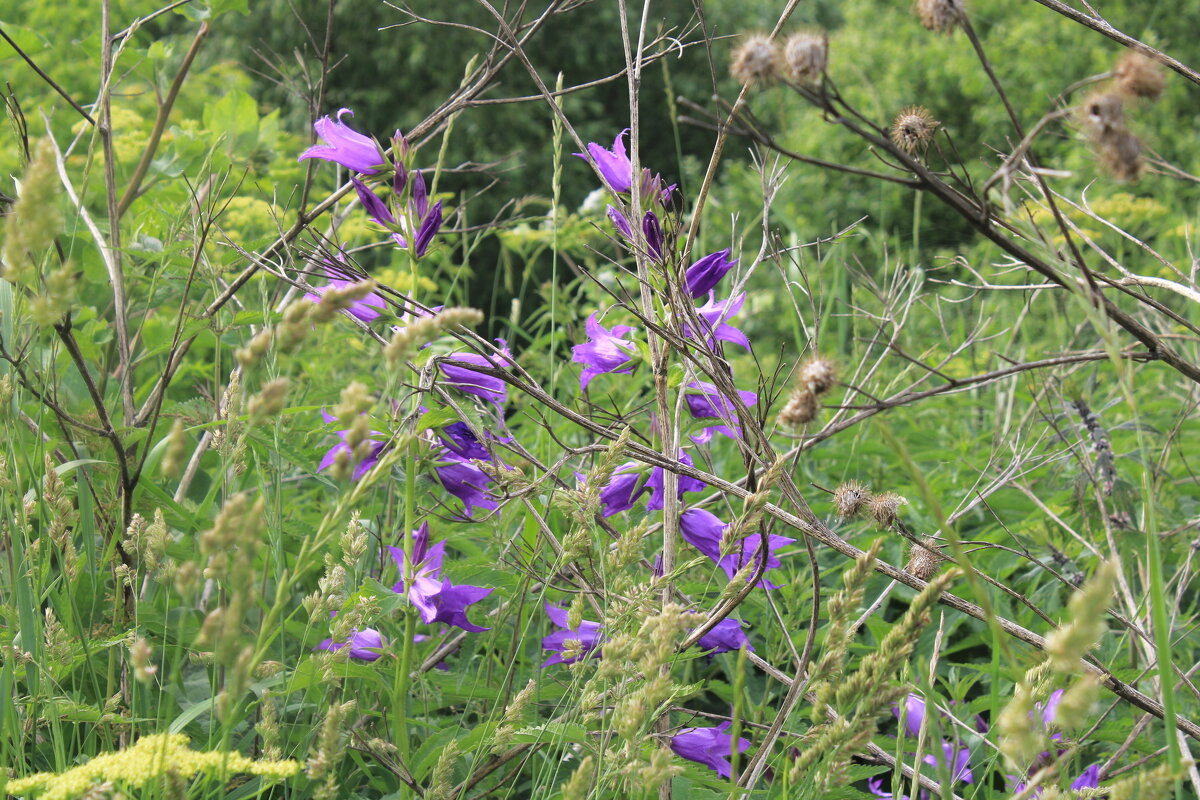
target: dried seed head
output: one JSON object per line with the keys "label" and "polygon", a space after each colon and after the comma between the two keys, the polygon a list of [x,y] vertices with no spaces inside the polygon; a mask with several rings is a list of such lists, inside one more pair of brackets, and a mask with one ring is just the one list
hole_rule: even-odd
{"label": "dried seed head", "polygon": [[833,360],[821,357],[812,357],[801,366],[799,373],[799,385],[818,395],[824,394],[833,386],[836,375],[836,370]]}
{"label": "dried seed head", "polygon": [[767,35],[755,34],[747,37],[743,43],[734,51],[730,68],[732,76],[745,86],[751,87],[769,82],[775,75],[778,48],[775,42]]}
{"label": "dried seed head", "polygon": [[801,31],[791,35],[786,41],[780,54],[781,70],[788,79],[803,85],[816,85],[826,70],[828,54],[828,37],[823,31]]}
{"label": "dried seed head", "polygon": [[893,143],[903,151],[911,155],[925,150],[932,140],[936,131],[940,124],[925,107],[915,105],[904,109],[894,120],[890,133]]}
{"label": "dried seed head", "polygon": [[1104,91],[1091,94],[1084,102],[1081,108],[1082,120],[1090,135],[1097,138],[1101,138],[1112,135],[1116,132],[1125,130],[1124,104],[1120,95],[1110,91]]}
{"label": "dried seed head", "polygon": [[1127,96],[1146,99],[1152,102],[1159,100],[1165,85],[1165,78],[1158,63],[1138,52],[1131,50],[1125,52],[1117,62],[1113,70],[1118,90]]}
{"label": "dried seed head", "polygon": [[1139,139],[1127,130],[1121,130],[1097,143],[1097,157],[1103,168],[1120,181],[1135,182],[1140,178],[1143,165],[1141,154],[1142,147]]}
{"label": "dried seed head", "polygon": [[898,509],[908,502],[907,499],[893,492],[887,492],[874,496],[869,500],[867,508],[868,513],[880,527],[890,527],[896,522]]}
{"label": "dried seed head", "polygon": [[810,391],[806,389],[794,393],[778,416],[779,423],[786,426],[795,427],[809,423],[816,417],[818,406],[816,395]]}
{"label": "dried seed head", "polygon": [[909,550],[908,561],[904,570],[927,582],[933,577],[944,558],[939,551],[936,540],[931,537],[927,537],[919,543],[913,543]]}
{"label": "dried seed head", "polygon": [[916,12],[925,28],[941,33],[950,33],[965,20],[965,8],[963,0],[916,0]]}
{"label": "dried seed head", "polygon": [[870,500],[870,493],[866,486],[860,482],[852,480],[842,484],[833,492],[833,501],[835,512],[839,518],[848,519],[858,515]]}

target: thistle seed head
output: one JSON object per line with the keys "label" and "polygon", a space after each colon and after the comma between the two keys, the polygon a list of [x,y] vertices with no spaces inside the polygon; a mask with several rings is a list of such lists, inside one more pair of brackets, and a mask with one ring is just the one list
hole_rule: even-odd
{"label": "thistle seed head", "polygon": [[924,151],[932,140],[940,124],[925,107],[915,105],[904,109],[895,119],[891,128],[890,137],[895,145],[909,155]]}
{"label": "thistle seed head", "polygon": [[824,394],[833,386],[836,376],[836,367],[832,360],[818,356],[809,359],[801,367],[799,373],[799,384],[816,395]]}
{"label": "thistle seed head", "polygon": [[886,492],[872,497],[868,503],[867,512],[880,527],[890,528],[896,521],[898,510],[901,506],[907,503],[907,499],[893,492]]}
{"label": "thistle seed head", "polygon": [[1124,104],[1122,98],[1116,92],[1103,91],[1091,94],[1084,102],[1081,108],[1082,121],[1090,135],[1097,138],[1114,135],[1116,132],[1125,130]]}
{"label": "thistle seed head", "polygon": [[1165,78],[1158,63],[1137,51],[1129,50],[1124,53],[1117,62],[1113,70],[1118,90],[1126,96],[1145,99],[1154,102],[1160,98],[1165,85]]}
{"label": "thistle seed head", "polygon": [[823,31],[800,31],[791,35],[784,44],[780,54],[780,69],[786,77],[796,83],[809,86],[817,84],[826,70],[828,55],[828,37]]}
{"label": "thistle seed head", "polygon": [[939,551],[936,540],[931,537],[927,537],[919,543],[913,543],[910,547],[905,570],[923,580],[928,581],[933,577],[944,558]]}
{"label": "thistle seed head", "polygon": [[850,480],[837,487],[833,494],[833,501],[835,512],[841,519],[848,519],[857,516],[867,504],[871,496],[869,491],[865,485],[858,481]]}
{"label": "thistle seed head", "polygon": [[745,86],[750,87],[765,84],[775,77],[775,72],[778,55],[778,46],[770,37],[760,34],[752,34],[733,52],[730,70],[732,76]]}
{"label": "thistle seed head", "polygon": [[962,24],[965,18],[965,6],[962,0],[916,0],[916,12],[923,26],[927,29],[941,33],[949,33]]}
{"label": "thistle seed head", "polygon": [[781,411],[778,417],[779,424],[791,427],[797,427],[809,423],[816,417],[818,406],[816,395],[806,388],[795,393]]}
{"label": "thistle seed head", "polygon": [[1097,156],[1102,167],[1117,179],[1124,182],[1136,182],[1141,176],[1143,165],[1141,154],[1142,147],[1139,139],[1127,130],[1121,130],[1097,143]]}

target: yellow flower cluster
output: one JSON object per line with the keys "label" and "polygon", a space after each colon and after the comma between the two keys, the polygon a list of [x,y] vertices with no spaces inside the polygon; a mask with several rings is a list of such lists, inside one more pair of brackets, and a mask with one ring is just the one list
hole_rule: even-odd
{"label": "yellow flower cluster", "polygon": [[41,773],[9,781],[3,790],[12,795],[38,794],[39,800],[68,800],[86,793],[99,781],[113,781],[130,788],[139,788],[169,772],[182,777],[190,777],[198,773],[209,775],[229,775],[235,773],[247,773],[275,781],[296,775],[301,769],[301,764],[294,760],[255,760],[234,752],[208,752],[192,750],[188,747],[188,738],[182,734],[155,734],[144,737],[132,746],[120,751],[100,754],[86,763],[60,773]]}

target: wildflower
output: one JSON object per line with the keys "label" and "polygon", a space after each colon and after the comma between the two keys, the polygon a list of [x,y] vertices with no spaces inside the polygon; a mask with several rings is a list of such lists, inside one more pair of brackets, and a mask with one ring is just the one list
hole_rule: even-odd
{"label": "wildflower", "polygon": [[[569,614],[567,610],[545,603],[544,608],[553,625],[564,630],[556,631],[543,638],[541,645],[543,649],[557,652],[541,664],[542,668],[557,663],[569,664],[581,660],[585,657],[597,657],[601,654],[599,648],[603,640],[600,623],[582,620],[577,628],[571,630],[568,618]],[[564,659],[563,654],[569,650],[577,653]],[[575,643],[570,648],[568,643]]]}
{"label": "wildflower", "polygon": [[385,226],[395,225],[396,220],[383,201],[364,183],[356,177],[352,177],[351,182],[361,203],[370,216],[380,225]]}
{"label": "wildflower", "polygon": [[[324,471],[336,463],[340,454],[344,452],[350,460],[355,458],[358,447],[352,448],[347,440],[352,430],[348,429],[336,432],[341,441],[336,444],[325,453],[318,466],[318,472]],[[375,439],[365,439],[371,445],[364,458],[357,464],[351,476],[352,480],[358,480],[375,466],[386,446],[386,442]],[[321,414],[326,423],[333,423],[337,418],[322,409]],[[371,436],[386,436],[380,431],[370,431]]]}
{"label": "wildflower", "polygon": [[[729,759],[732,753],[733,737],[726,732],[732,724],[727,721],[716,727],[695,728],[685,728],[673,737],[670,744],[671,749],[678,755],[684,758],[704,765],[715,771],[721,777],[730,778],[732,769]],[[750,747],[750,741],[740,737],[737,745],[739,753],[744,752]]]}
{"label": "wildflower", "polygon": [[502,369],[506,363],[512,364],[512,356],[504,339],[497,339],[500,355],[484,355],[476,353],[455,353],[441,363],[441,369],[448,382],[467,394],[474,395],[494,404],[499,408],[505,404],[507,397],[507,385],[502,378],[484,374],[475,368]]}
{"label": "wildflower", "polygon": [[705,256],[695,262],[686,270],[685,277],[686,288],[690,296],[698,299],[714,288],[730,270],[738,264],[738,259],[730,257],[731,250],[727,248]]}
{"label": "wildflower", "polygon": [[[616,136],[611,151],[596,143],[588,143],[587,148],[592,162],[600,173],[602,178],[612,191],[618,193],[630,191],[632,181],[632,166],[623,139],[629,132],[628,127]],[[576,153],[578,157],[587,158],[583,153]]]}
{"label": "wildflower", "polygon": [[498,508],[498,504],[486,491],[491,479],[484,471],[470,461],[459,457],[444,448],[439,455],[439,464],[434,468],[437,479],[448,492],[463,502],[464,506],[463,514],[470,519],[473,509],[478,508],[489,511]]}
{"label": "wildflower", "polygon": [[580,390],[585,390],[589,382],[597,375],[614,372],[628,374],[633,370],[630,366],[632,354],[637,350],[634,343],[624,337],[634,330],[630,326],[616,325],[610,331],[604,327],[593,312],[588,318],[586,324],[586,331],[590,341],[573,347],[573,362],[586,365],[580,377]]}
{"label": "wildflower", "polygon": [[[926,705],[924,699],[914,693],[910,693],[906,696],[903,722],[908,735],[914,738],[918,737],[923,724],[926,711]],[[900,711],[898,706],[893,706],[893,713],[899,720]]]}
{"label": "wildflower", "polygon": [[[713,383],[693,381],[686,386],[689,392],[685,393],[685,400],[693,417],[700,419],[707,418],[719,418],[726,421],[736,420],[736,414],[731,402],[720,391]],[[751,406],[757,402],[757,396],[754,392],[738,390],[738,395],[744,405]]]}
{"label": "wildflower", "polygon": [[406,595],[413,606],[417,608],[423,619],[434,616],[437,612],[432,598],[441,591],[442,583],[440,576],[444,557],[445,541],[439,542],[430,547],[428,522],[424,522],[412,534],[412,569],[408,568],[405,550],[401,547],[391,546],[387,548],[398,568],[402,579],[393,586],[393,592]]}
{"label": "wildflower", "polygon": [[474,434],[465,422],[459,421],[438,429],[437,435],[441,441],[451,453],[465,460],[472,460],[493,461],[492,457],[485,446]]}
{"label": "wildflower", "polygon": [[662,258],[663,246],[664,242],[662,229],[656,215],[648,210],[643,217],[643,231],[646,239],[648,251],[653,259],[658,260]]}
{"label": "wildflower", "polygon": [[[937,769],[943,762],[951,773],[951,782],[973,783],[973,775],[969,766],[970,751],[966,748],[957,748],[949,742],[943,740],[941,747],[943,753],[941,757],[934,754],[927,754],[922,758],[923,762]],[[871,793],[881,798],[896,798],[896,800],[908,800],[906,795],[897,796],[882,789],[882,780],[878,778],[870,778],[868,782],[868,788]],[[921,790],[920,797],[924,800],[928,800],[928,792]]]}
{"label": "wildflower", "polygon": [[443,203],[439,201],[430,206],[425,182],[420,169],[413,172],[408,217],[397,221],[394,227],[401,229],[392,233],[392,237],[399,247],[406,249],[410,246],[405,234],[415,227],[416,231],[413,241],[413,249],[415,256],[419,257],[424,255],[443,222]]}
{"label": "wildflower", "polygon": [[[612,479],[600,492],[600,499],[603,509],[603,516],[607,517],[631,508],[644,492],[650,491],[651,497],[646,507],[650,510],[662,510],[664,503],[664,470],[660,467],[655,467],[646,476],[646,466],[638,462],[628,462],[615,469]],[[701,491],[707,486],[703,481],[689,476],[680,475],[678,485],[678,493],[681,499],[686,492]],[[682,449],[679,453],[680,462],[692,467],[693,461]]]}
{"label": "wildflower", "polygon": [[768,82],[774,77],[778,55],[778,47],[770,37],[757,34],[748,37],[741,46],[734,51],[730,68],[731,75],[745,86],[750,87]]}
{"label": "wildflower", "polygon": [[349,658],[366,661],[374,661],[381,657],[381,651],[386,645],[386,641],[379,631],[372,628],[365,628],[361,630],[356,629],[352,630],[347,642],[334,642],[329,638],[322,640],[315,649],[330,651],[338,651],[349,648]]}
{"label": "wildflower", "polygon": [[347,108],[342,108],[337,113],[336,123],[327,115],[316,121],[313,126],[317,134],[326,144],[313,146],[304,151],[297,160],[316,158],[334,162],[352,170],[366,174],[375,174],[381,166],[385,165],[386,160],[374,139],[352,129],[340,120],[345,115],[353,116],[353,112]]}
{"label": "wildflower", "polygon": [[478,632],[490,629],[472,624],[465,613],[467,607],[487,597],[494,589],[470,585],[456,585],[440,575],[443,563],[445,542],[439,542],[430,547],[428,543],[428,523],[423,524],[413,533],[412,570],[406,569],[407,559],[403,548],[387,547],[401,574],[401,580],[393,586],[393,591],[407,596],[425,624],[442,623],[458,627],[469,632]]}
{"label": "wildflower", "polygon": [[[387,309],[387,303],[381,295],[375,292],[371,292],[360,298],[352,301],[345,309],[346,313],[365,323],[369,323],[380,316],[380,312]],[[332,291],[342,292],[357,285],[359,281],[347,279],[339,276],[331,265],[325,264],[322,268],[331,283],[324,286],[315,288],[314,292],[306,294],[306,299],[319,303],[326,294]]]}
{"label": "wildflower", "polygon": [[[724,553],[724,537],[729,526],[709,511],[698,508],[686,510],[680,517],[680,531],[682,538],[719,566],[730,580],[747,564],[755,560],[761,563],[764,559],[762,552],[762,536],[755,534],[746,537],[735,543],[732,552]],[[767,549],[763,571],[782,566],[782,563],[776,554],[778,550],[794,542],[792,538],[774,535],[767,535]],[[764,578],[759,583],[765,589],[774,589],[779,587]]]}
{"label": "wildflower", "polygon": [[711,651],[709,655],[738,650],[744,645],[749,651],[754,649],[743,630],[741,621],[727,617],[719,622],[710,630],[698,639],[695,645],[704,650]]}
{"label": "wildflower", "polygon": [[611,205],[607,206],[607,214],[617,230],[626,240],[632,240],[633,236],[632,229],[628,220],[623,213]]}
{"label": "wildflower", "polygon": [[[696,309],[697,314],[706,326],[706,345],[711,349],[715,349],[715,341],[722,341],[738,345],[749,350],[751,345],[744,333],[726,321],[739,313],[743,306],[746,296],[744,292],[719,302],[715,300],[715,292],[709,291],[707,302]],[[685,326],[684,333],[689,336],[693,335],[692,331]]]}

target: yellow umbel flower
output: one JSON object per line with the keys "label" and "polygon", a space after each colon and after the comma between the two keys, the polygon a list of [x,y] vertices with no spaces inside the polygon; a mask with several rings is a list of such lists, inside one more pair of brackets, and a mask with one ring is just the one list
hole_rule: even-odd
{"label": "yellow umbel flower", "polygon": [[246,773],[262,777],[266,781],[276,781],[296,775],[301,769],[301,764],[293,760],[255,760],[234,752],[209,752],[190,750],[188,738],[182,734],[155,734],[144,737],[132,746],[120,751],[100,754],[86,763],[60,773],[40,773],[10,781],[3,789],[10,795],[37,794],[39,800],[68,800],[86,793],[98,782],[111,781],[129,788],[138,788],[158,779],[169,772],[182,777],[190,777],[200,772],[208,776],[228,776],[234,773]]}

